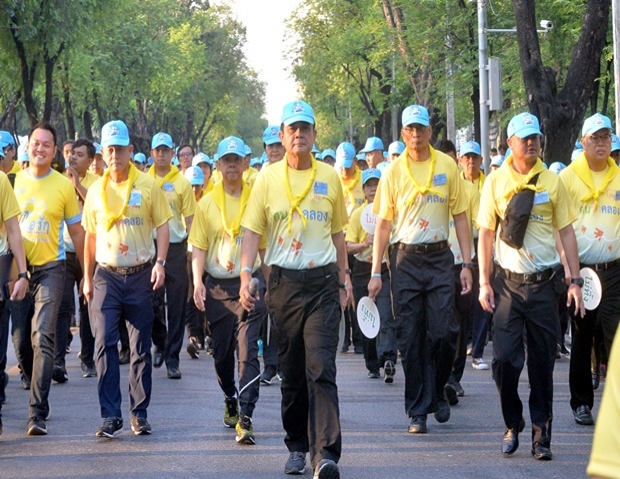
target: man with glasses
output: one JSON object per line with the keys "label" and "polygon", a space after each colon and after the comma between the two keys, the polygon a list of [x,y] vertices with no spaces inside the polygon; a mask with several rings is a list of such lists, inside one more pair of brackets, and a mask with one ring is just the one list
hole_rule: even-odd
{"label": "man with glasses", "polygon": [[581,266],[593,269],[599,277],[602,287],[601,302],[596,309],[587,311],[583,317],[570,310],[572,338],[569,379],[571,398],[570,403],[576,424],[590,426],[594,424],[592,413],[594,395],[590,372],[592,343],[597,327],[602,329],[604,346],[608,356],[611,351],[612,342],[620,320],[620,226],[618,204],[620,197],[620,171],[615,162],[610,156],[612,141],[612,124],[609,118],[598,113],[586,119],[583,126],[581,144],[584,151],[559,175],[567,188],[573,204],[579,215],[574,227],[577,240]]}
{"label": "man with glasses", "polygon": [[192,165],[192,160],[194,156],[194,151],[191,145],[186,144],[179,147],[177,151],[177,156],[179,163],[179,167],[183,175],[187,169]]}

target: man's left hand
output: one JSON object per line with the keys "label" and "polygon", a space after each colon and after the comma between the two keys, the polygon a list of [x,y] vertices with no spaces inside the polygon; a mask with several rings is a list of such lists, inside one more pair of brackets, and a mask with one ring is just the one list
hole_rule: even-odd
{"label": "man's left hand", "polygon": [[567,295],[567,307],[569,307],[574,300],[575,306],[575,315],[579,314],[582,319],[585,315],[585,307],[582,296],[582,288],[575,284],[570,284]]}
{"label": "man's left hand", "polygon": [[460,279],[462,287],[461,295],[464,295],[470,293],[472,289],[473,280],[472,279],[472,271],[468,268],[462,268],[460,275]]}
{"label": "man's left hand", "polygon": [[165,271],[164,267],[159,263],[155,263],[152,270],[151,278],[151,282],[154,283],[153,290],[158,289],[164,285],[165,275]]}

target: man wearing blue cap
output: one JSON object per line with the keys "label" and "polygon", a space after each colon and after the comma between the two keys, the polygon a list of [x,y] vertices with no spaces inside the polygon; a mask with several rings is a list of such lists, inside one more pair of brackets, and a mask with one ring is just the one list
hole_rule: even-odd
{"label": "man wearing blue cap", "polygon": [[612,133],[611,138],[612,136],[611,148],[610,157],[614,160],[617,165],[620,164],[620,137]]}
{"label": "man wearing blue cap", "polygon": [[94,159],[89,168],[90,172],[94,174],[99,177],[103,175],[106,166],[102,154],[102,149],[100,144],[94,141],[95,151],[95,155]]}
{"label": "man wearing blue cap", "polygon": [[582,130],[581,144],[584,151],[559,175],[567,188],[573,204],[578,212],[578,218],[573,226],[577,238],[580,266],[591,268],[599,277],[602,288],[601,300],[597,308],[587,311],[583,317],[570,310],[572,338],[569,379],[571,397],[570,404],[576,423],[582,425],[594,425],[592,413],[594,395],[590,373],[592,344],[598,327],[602,330],[604,348],[608,358],[620,319],[620,222],[617,215],[617,202],[620,197],[620,170],[610,155],[612,142],[612,124],[609,118],[598,113],[585,120]]}
{"label": "man wearing blue cap", "polygon": [[[559,234],[572,279],[568,292],[568,303],[575,302],[575,312],[583,313],[579,261],[573,223],[578,216],[566,188],[558,176],[544,168],[539,156],[541,148],[541,135],[538,119],[530,113],[522,113],[512,118],[508,126],[508,143],[512,152],[501,167],[488,177],[483,188],[477,222],[480,228],[478,251],[480,274],[480,288],[479,299],[484,309],[493,314],[494,328],[492,370],[499,394],[502,413],[506,428],[501,449],[504,455],[512,455],[519,446],[518,434],[524,429],[523,405],[518,393],[519,378],[525,362],[524,333],[527,341],[527,359],[530,390],[529,408],[532,425],[532,454],[536,460],[551,460],[552,405],[553,401],[553,373],[557,343],[558,297],[566,289],[564,273],[556,247],[556,238]],[[522,215],[530,219],[525,224],[514,220]],[[493,259],[496,264],[494,277],[492,273]]]}
{"label": "man wearing blue cap", "polygon": [[335,164],[336,152],[331,149],[327,149],[322,152],[322,161],[325,163],[331,165],[329,166],[334,166]]}
{"label": "man wearing blue cap", "polygon": [[[298,99],[284,106],[280,138],[286,150],[285,159],[261,172],[253,189],[242,224],[246,228],[243,241],[240,297],[245,310],[252,310],[257,300],[248,292],[253,268],[262,235],[267,237],[265,262],[271,269],[268,282],[269,310],[279,332],[279,358],[284,376],[282,384],[282,419],[289,455],[284,473],[298,475],[305,471],[305,454],[309,451],[315,479],[340,478],[337,463],[341,454],[341,435],[336,378],[336,357],[341,310],[351,301],[351,291],[343,229],[348,219],[338,175],[331,167],[315,160],[310,152],[317,136],[313,109],[306,103]],[[281,189],[285,187],[286,195],[272,193]]]}
{"label": "man wearing blue cap", "polygon": [[22,211],[20,218],[20,227],[24,243],[29,275],[23,271],[24,278],[30,279],[30,292],[19,307],[20,312],[12,311],[13,328],[24,342],[32,342],[33,358],[25,358],[21,355],[22,347],[16,344],[20,366],[25,375],[31,378],[28,435],[47,435],[46,420],[49,414],[48,397],[51,385],[54,360],[54,342],[58,312],[63,292],[66,253],[61,232],[66,226],[73,242],[78,260],[83,261],[84,231],[80,224],[81,214],[73,185],[68,179],[52,169],[52,164],[56,150],[56,132],[51,125],[43,123],[32,128],[28,139],[29,167],[15,176],[15,194]]}
{"label": "man wearing blue cap", "polygon": [[213,187],[212,174],[214,166],[212,161],[204,152],[200,152],[192,159],[192,166],[198,167],[202,170],[204,178],[203,191],[203,195],[211,191]]}
{"label": "man wearing blue cap", "polygon": [[378,216],[374,240],[372,277],[368,287],[370,298],[376,298],[382,287],[382,258],[389,243],[392,299],[405,380],[405,408],[410,420],[409,433],[427,433],[427,415],[434,412],[436,421],[443,423],[450,419],[450,407],[444,389],[452,368],[458,330],[454,315],[454,301],[455,287],[452,273],[454,258],[448,244],[450,213],[453,217],[457,236],[463,257],[463,268],[460,274],[461,294],[470,293],[472,280],[471,269],[470,232],[465,211],[469,205],[461,191],[457,165],[453,159],[429,146],[432,130],[427,109],[418,105],[411,105],[403,111],[401,133],[407,147],[404,153],[384,170],[372,211]]}
{"label": "man wearing blue cap", "polygon": [[167,376],[171,379],[181,379],[182,374],[179,365],[179,356],[184,337],[185,301],[181,300],[165,302],[165,295],[169,298],[186,298],[188,293],[189,279],[187,272],[187,238],[190,231],[196,204],[191,186],[187,180],[171,162],[174,152],[172,139],[168,133],[160,132],[153,136],[151,155],[155,161],[154,165],[148,170],[148,174],[158,183],[169,203],[173,216],[168,223],[170,235],[169,246],[165,259],[166,277],[164,287],[154,293],[155,320],[153,327],[153,342],[156,347],[152,365],[158,369],[165,360],[167,370]]}
{"label": "man wearing blue cap", "polygon": [[258,175],[258,171],[254,168],[250,167],[251,156],[252,152],[251,148],[247,145],[245,145],[245,154],[243,168],[244,169],[243,174],[243,180],[251,187],[253,186],[257,175]]}
{"label": "man wearing blue cap", "polygon": [[[129,372],[129,399],[131,428],[135,435],[151,434],[151,427],[147,419],[147,409],[150,402],[152,378],[151,341],[154,314],[152,306],[153,292],[164,285],[166,273],[165,268],[169,237],[168,221],[172,216],[168,202],[157,182],[147,175],[141,173],[129,162],[133,151],[126,125],[121,121],[110,121],[102,127],[102,151],[108,168],[101,179],[90,187],[85,201],[83,223],[87,232],[84,261],[84,296],[90,304],[91,321],[94,327],[99,401],[103,424],[96,432],[96,436],[112,438],[123,429],[121,402],[118,343],[119,339],[118,324],[125,318],[129,332],[131,354]],[[153,229],[157,233],[156,246],[153,241]]]}
{"label": "man wearing blue cap", "polygon": [[270,165],[284,158],[285,152],[284,145],[283,147],[279,134],[281,128],[277,125],[270,125],[265,130],[263,134],[263,146]]}
{"label": "man wearing blue cap", "polygon": [[137,152],[139,153],[135,153],[132,159],[132,163],[139,171],[144,172],[146,171],[146,161],[147,161],[146,157],[143,153]]}
{"label": "man wearing blue cap", "polygon": [[15,176],[21,169],[18,163],[14,161],[16,154],[16,149],[15,140],[9,131],[0,131],[0,148],[3,153],[3,158],[0,158],[0,170],[6,174],[12,186],[14,183]]}
{"label": "man wearing blue cap", "polygon": [[403,143],[399,141],[395,141],[390,144],[388,148],[388,160],[386,161],[390,162],[395,160],[402,154],[406,147],[405,147],[404,143]]}
{"label": "man wearing blue cap", "polygon": [[[241,253],[243,234],[241,222],[247,206],[251,188],[242,177],[245,152],[243,141],[235,137],[227,137],[218,144],[218,168],[222,174],[222,181],[215,185],[212,191],[200,202],[189,240],[192,247],[192,272],[194,287],[193,296],[196,307],[201,311],[205,311],[210,325],[215,369],[219,384],[225,396],[224,425],[229,428],[235,428],[237,433],[236,440],[237,444],[254,445],[255,441],[252,422],[253,413],[259,394],[259,383],[260,365],[258,357],[258,343],[262,318],[266,312],[264,301],[258,301],[254,310],[247,315],[239,300],[241,265]],[[265,290],[264,278],[261,269],[261,261],[257,258],[251,268],[251,276],[258,281],[261,298]],[[239,370],[239,390],[235,384],[235,351],[237,351]],[[263,251],[266,245],[264,239],[259,249]]]}
{"label": "man wearing blue cap", "polygon": [[384,147],[381,139],[377,137],[371,137],[367,139],[367,140],[364,148],[359,152],[365,153],[365,158],[369,168],[377,168],[378,164],[384,161],[383,155],[383,151]]}

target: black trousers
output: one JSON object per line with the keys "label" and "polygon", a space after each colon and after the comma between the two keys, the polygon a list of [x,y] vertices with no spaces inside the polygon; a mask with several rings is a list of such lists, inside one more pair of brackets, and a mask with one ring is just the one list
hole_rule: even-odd
{"label": "black trousers", "polygon": [[599,306],[594,310],[590,311],[586,310],[586,314],[584,318],[574,315],[574,307],[570,307],[570,315],[572,323],[572,340],[569,375],[569,383],[571,395],[570,406],[574,409],[582,405],[592,408],[594,399],[591,376],[591,353],[597,327],[601,328],[603,335],[603,342],[608,355],[610,352],[613,339],[620,320],[620,264],[609,269],[597,272],[601,283],[603,293]]}
{"label": "black trousers", "polygon": [[186,301],[185,316],[185,323],[187,330],[188,337],[192,337],[196,338],[197,342],[203,345],[205,344],[206,320],[205,313],[197,308],[193,299],[194,283],[191,268],[191,254],[188,253],[188,259],[186,264],[188,277],[188,292]]}
{"label": "black trousers", "polygon": [[[189,286],[186,264],[187,240],[180,243],[170,243],[166,260],[165,286],[155,291],[153,303],[155,318],[153,326],[153,342],[157,348],[163,352],[167,367],[178,367],[180,351],[182,347],[184,333],[186,300]],[[167,299],[167,307],[164,305]]]}
{"label": "black trousers", "polygon": [[532,442],[550,447],[552,427],[553,373],[555,361],[558,315],[557,300],[563,286],[564,274],[556,274],[552,279],[534,284],[523,284],[506,279],[499,273],[491,280],[495,299],[493,348],[494,354],[492,365],[493,374],[499,394],[502,413],[506,428],[517,429],[523,415],[523,405],[518,393],[519,378],[525,362],[524,335],[527,342],[527,363],[530,388],[529,407],[532,426]]}
{"label": "black trousers", "polygon": [[[342,347],[345,352],[349,349],[352,342],[355,350],[359,352],[359,348],[363,349],[363,335],[359,327],[353,307],[349,306],[344,310],[345,335]],[[357,261],[354,255],[348,255],[348,263],[351,270],[354,268]]]}
{"label": "black trousers", "polygon": [[[458,382],[462,379],[467,357],[467,346],[472,333],[472,301],[474,297],[472,292],[465,295],[460,294],[462,288],[460,278],[460,274],[462,270],[462,264],[453,266],[455,290],[454,300],[455,316],[459,330],[456,343],[456,352],[449,381],[452,382]],[[478,284],[478,271],[473,269],[472,274],[474,286]]]}
{"label": "black trousers", "polygon": [[[376,338],[370,339],[364,336],[362,338],[366,368],[370,371],[378,371],[388,359],[396,364],[397,356],[396,331],[392,308],[389,269],[385,263],[382,268],[382,288],[376,299],[376,305],[379,312],[380,322],[380,331]],[[372,264],[361,261],[356,261],[352,271],[352,283],[355,305],[363,297],[368,295],[368,283],[371,278]]]}
{"label": "black trousers", "polygon": [[255,275],[259,280],[259,288],[260,300],[255,303],[255,310],[244,316],[244,310],[239,301],[240,278],[221,279],[208,276],[205,279],[206,294],[205,310],[210,322],[214,364],[219,385],[227,397],[234,397],[238,394],[235,382],[235,350],[238,358],[239,398],[240,414],[251,417],[259,396],[259,388],[260,364],[258,358],[258,342],[262,317],[265,313],[264,293],[266,288],[261,270]]}
{"label": "black trousers", "polygon": [[394,247],[390,253],[391,285],[397,336],[405,378],[405,409],[409,417],[425,415],[437,411],[437,400],[444,397],[444,388],[449,378],[454,360],[456,340],[458,328],[454,315],[454,286],[453,273],[454,257],[449,248],[426,254],[411,253]]}
{"label": "black trousers", "polygon": [[286,432],[285,443],[290,451],[309,452],[313,468],[321,459],[339,460],[342,446],[335,360],[339,337],[339,325],[341,317],[337,268],[334,264],[327,275],[319,278],[301,280],[295,279],[286,271],[274,266],[268,282],[269,300],[269,311],[278,328],[279,361],[284,378],[281,385],[282,401],[282,423]]}

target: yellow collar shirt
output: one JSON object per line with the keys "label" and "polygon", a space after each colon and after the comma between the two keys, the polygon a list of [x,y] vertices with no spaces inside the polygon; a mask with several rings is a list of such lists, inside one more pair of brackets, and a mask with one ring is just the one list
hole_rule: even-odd
{"label": "yellow collar shirt", "polygon": [[[480,202],[480,194],[477,189],[475,184],[470,181],[462,179],[462,185],[463,193],[467,197],[468,207],[466,211],[466,215],[469,227],[472,234],[470,239],[471,249],[471,258],[475,257],[474,242],[473,244],[474,232],[476,232],[475,220],[478,214]],[[456,232],[452,215],[450,217],[450,232],[448,242],[454,257],[454,261],[456,265],[464,263],[462,253]]]}
{"label": "yellow collar shirt", "polygon": [[196,207],[196,202],[191,185],[187,179],[182,174],[178,174],[172,180],[163,182],[161,189],[169,204],[172,213],[172,217],[169,222],[170,238],[170,244],[182,243],[188,236],[184,219],[186,217],[194,215]]}
{"label": "yellow collar shirt", "polygon": [[5,255],[8,251],[8,246],[6,229],[4,224],[6,220],[19,216],[21,212],[10,183],[7,176],[2,172],[0,172],[0,255]]}
{"label": "yellow collar shirt", "polygon": [[361,171],[356,166],[354,176],[348,179],[340,178],[343,190],[345,206],[346,207],[348,216],[350,217],[354,210],[355,210],[365,203],[365,196],[363,190]]}

